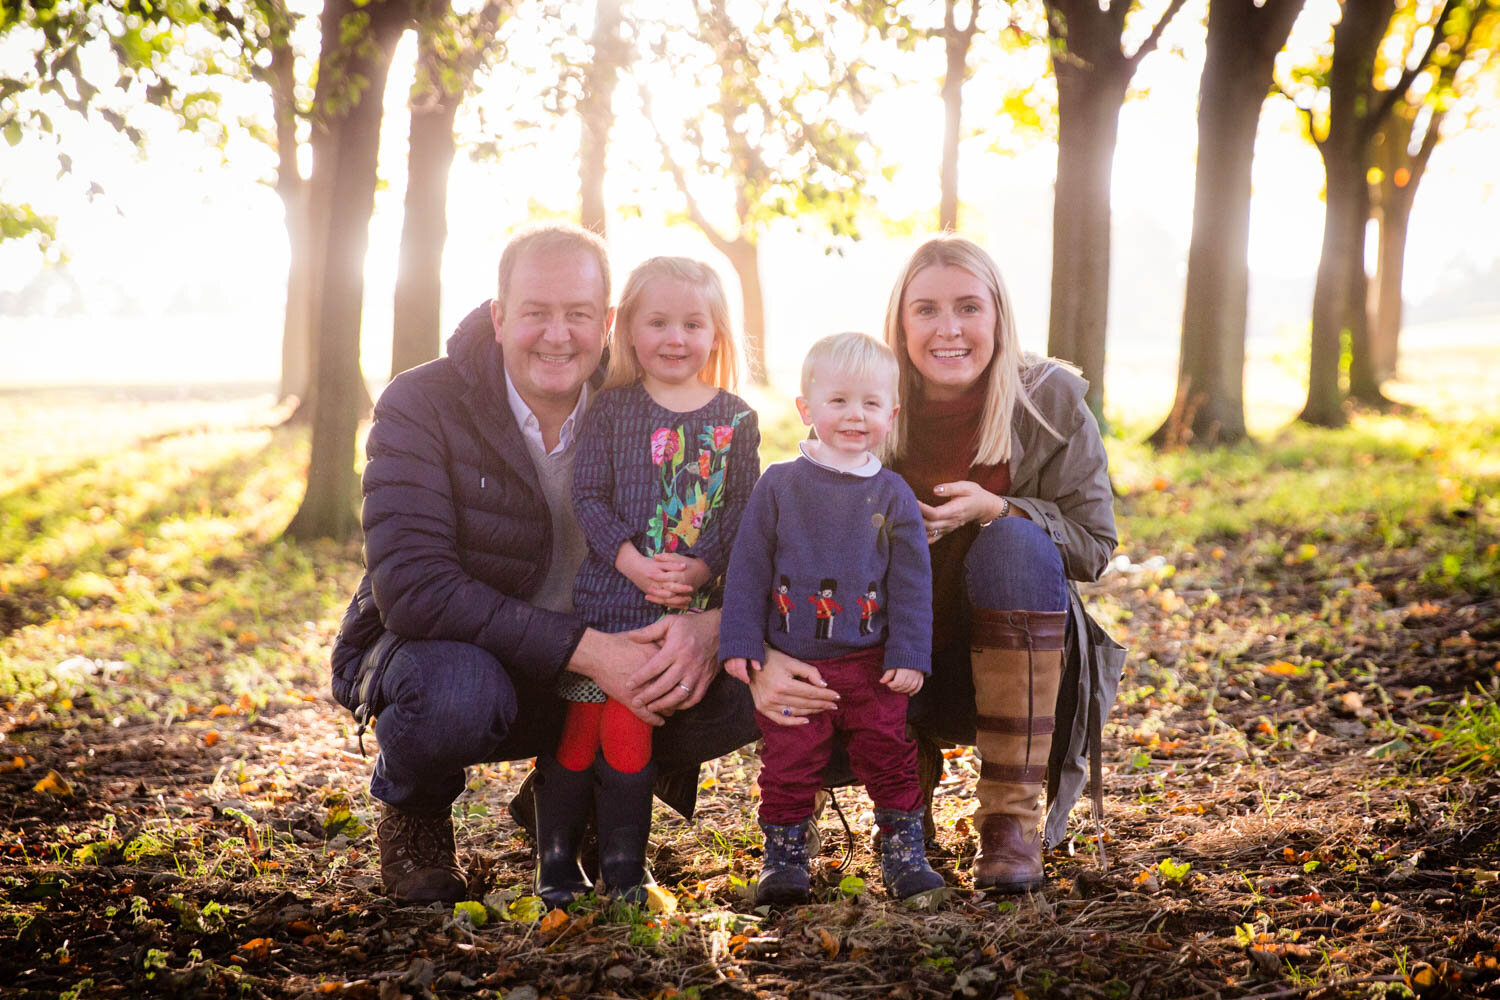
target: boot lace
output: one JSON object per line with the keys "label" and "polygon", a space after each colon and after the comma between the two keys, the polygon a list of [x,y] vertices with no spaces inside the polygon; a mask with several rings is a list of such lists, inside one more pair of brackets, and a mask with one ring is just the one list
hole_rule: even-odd
{"label": "boot lace", "polygon": [[451,826],[446,816],[424,816],[393,811],[381,820],[377,832],[379,837],[391,843],[399,860],[420,868],[450,868],[454,866],[456,849]]}

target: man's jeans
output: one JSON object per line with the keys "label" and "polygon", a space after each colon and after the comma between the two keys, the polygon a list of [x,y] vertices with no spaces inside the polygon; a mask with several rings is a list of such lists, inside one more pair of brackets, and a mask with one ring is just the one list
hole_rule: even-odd
{"label": "man's jeans", "polygon": [[[380,748],[371,784],[372,796],[400,809],[426,814],[444,813],[465,787],[464,767],[485,762],[526,759],[556,749],[566,704],[550,690],[516,685],[501,662],[477,646],[455,641],[411,640],[392,653],[381,681],[381,710],[375,727]],[[695,707],[675,714],[655,732],[653,756],[664,774],[709,760],[745,745],[757,737],[753,705],[747,686],[721,673]]]}

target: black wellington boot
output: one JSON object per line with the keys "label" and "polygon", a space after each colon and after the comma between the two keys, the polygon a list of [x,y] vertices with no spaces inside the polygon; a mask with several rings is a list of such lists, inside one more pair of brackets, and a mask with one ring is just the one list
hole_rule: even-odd
{"label": "black wellington boot", "polygon": [[646,887],[656,884],[644,862],[651,822],[653,787],[657,771],[656,763],[650,763],[641,771],[629,774],[617,771],[606,762],[601,754],[594,763],[594,796],[598,827],[600,882],[603,889],[632,904],[639,904],[646,899]]}
{"label": "black wellington boot", "polygon": [[549,908],[566,908],[576,896],[588,892],[592,886],[579,865],[579,852],[593,801],[593,776],[591,771],[570,771],[550,756],[538,756],[535,772],[535,805],[537,844],[536,893]]}

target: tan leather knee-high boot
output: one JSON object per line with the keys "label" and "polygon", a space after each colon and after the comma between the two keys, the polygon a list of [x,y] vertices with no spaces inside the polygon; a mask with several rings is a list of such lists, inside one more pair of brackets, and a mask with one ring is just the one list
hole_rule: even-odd
{"label": "tan leather knee-high boot", "polygon": [[981,775],[976,788],[977,807],[974,818],[981,845],[975,864],[975,888],[1017,893],[1038,888],[1044,883],[1041,850],[1041,794],[1055,726],[1055,709],[1061,676],[1066,612],[997,611],[976,609],[973,616],[971,661],[977,713],[976,747],[981,759]]}

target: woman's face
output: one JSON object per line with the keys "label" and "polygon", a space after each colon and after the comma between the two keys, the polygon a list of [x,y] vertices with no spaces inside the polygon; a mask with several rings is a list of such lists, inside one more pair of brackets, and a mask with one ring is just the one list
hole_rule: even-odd
{"label": "woman's face", "polygon": [[901,318],[909,358],[922,377],[924,396],[935,401],[952,400],[973,386],[985,373],[995,353],[997,317],[993,294],[979,278],[963,268],[936,264],[920,270],[909,282],[901,307]]}

